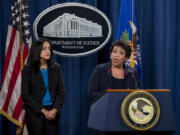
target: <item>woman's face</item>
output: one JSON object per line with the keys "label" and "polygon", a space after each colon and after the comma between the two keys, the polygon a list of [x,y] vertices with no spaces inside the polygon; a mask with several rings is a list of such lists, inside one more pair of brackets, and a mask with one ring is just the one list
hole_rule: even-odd
{"label": "woman's face", "polygon": [[43,46],[40,54],[40,58],[45,60],[49,60],[51,56],[51,52],[50,48],[51,48],[49,43],[45,41],[43,44]]}
{"label": "woman's face", "polygon": [[128,57],[126,57],[126,51],[122,48],[118,46],[114,46],[112,51],[110,55],[111,60],[111,64],[114,66],[122,66],[124,63],[125,62],[128,60]]}

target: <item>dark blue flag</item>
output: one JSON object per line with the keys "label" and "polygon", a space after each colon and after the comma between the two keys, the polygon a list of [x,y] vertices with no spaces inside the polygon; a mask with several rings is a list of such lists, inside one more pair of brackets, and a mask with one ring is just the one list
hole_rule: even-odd
{"label": "dark blue flag", "polygon": [[117,40],[121,39],[127,42],[131,45],[132,51],[131,57],[130,58],[126,64],[130,66],[131,68],[135,68],[137,71],[140,77],[142,83],[143,76],[142,73],[141,55],[141,47],[139,43],[137,31],[137,22],[135,8],[135,0],[121,0],[120,7],[119,16],[116,39]]}

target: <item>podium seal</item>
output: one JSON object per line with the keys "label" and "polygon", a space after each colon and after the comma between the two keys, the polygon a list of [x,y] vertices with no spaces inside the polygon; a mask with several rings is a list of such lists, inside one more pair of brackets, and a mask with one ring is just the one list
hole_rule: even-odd
{"label": "podium seal", "polygon": [[159,119],[160,113],[160,108],[158,102],[155,97],[151,94],[147,92],[143,91],[136,91],[131,93],[124,99],[124,100],[121,107],[121,114],[124,121],[129,127],[135,130],[141,131],[145,131],[155,126]]}

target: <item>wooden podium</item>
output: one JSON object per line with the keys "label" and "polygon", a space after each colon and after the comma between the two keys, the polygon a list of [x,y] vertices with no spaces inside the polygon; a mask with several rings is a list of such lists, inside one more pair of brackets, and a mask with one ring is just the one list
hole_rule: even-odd
{"label": "wooden podium", "polygon": [[151,129],[144,131],[138,131],[131,128],[126,124],[122,118],[121,111],[121,107],[122,103],[126,96],[132,92],[141,90],[139,88],[138,90],[134,89],[109,89],[91,105],[89,113],[88,127],[93,130],[94,133],[101,135],[172,135],[175,131],[176,130],[173,110],[170,93],[170,90],[145,89],[141,89],[143,91],[149,92],[151,94],[156,98],[159,104],[160,110],[160,114],[159,119],[155,126],[154,125]]}

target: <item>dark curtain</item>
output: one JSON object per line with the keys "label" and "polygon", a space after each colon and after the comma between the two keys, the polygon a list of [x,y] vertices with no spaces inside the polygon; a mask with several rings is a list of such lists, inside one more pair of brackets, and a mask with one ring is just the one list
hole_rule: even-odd
{"label": "dark curtain", "polygon": [[180,105],[180,65],[180,34],[179,32],[180,28],[179,23],[180,25],[180,1],[178,0],[139,0],[136,2],[138,21],[138,28],[141,40],[142,48],[142,57],[144,81],[144,88],[165,89],[170,89],[171,91],[172,98],[175,115],[177,132],[176,131],[176,135],[180,134]]}
{"label": "dark curtain", "polygon": [[[180,4],[179,0],[136,0],[137,19],[140,42],[142,46],[142,58],[144,82],[144,88],[163,89],[171,89],[172,99],[176,118],[177,130],[176,135],[180,134],[179,126],[180,128],[180,116],[177,115],[180,113],[179,105],[180,107],[180,91],[177,90],[180,88],[180,68],[180,47],[180,36],[179,32],[180,28],[178,24],[180,23],[180,9],[178,8]],[[58,134],[61,135],[92,135],[91,131],[87,128],[88,110],[89,108],[87,94],[87,86],[89,78],[96,64],[109,61],[109,48],[116,35],[118,16],[120,4],[120,0],[30,0],[31,24],[33,24],[33,22],[39,13],[50,6],[66,2],[80,2],[94,6],[103,11],[109,18],[112,24],[112,37],[107,45],[101,50],[96,53],[83,57],[76,57],[74,58],[58,56],[54,56],[55,61],[61,64],[65,83],[66,93],[66,100],[63,108],[63,112]],[[3,66],[4,62],[5,48],[8,20],[10,9],[11,0],[2,0],[0,6],[0,75],[2,75]],[[8,121],[2,116],[0,116],[0,135],[15,135],[16,126]]]}

